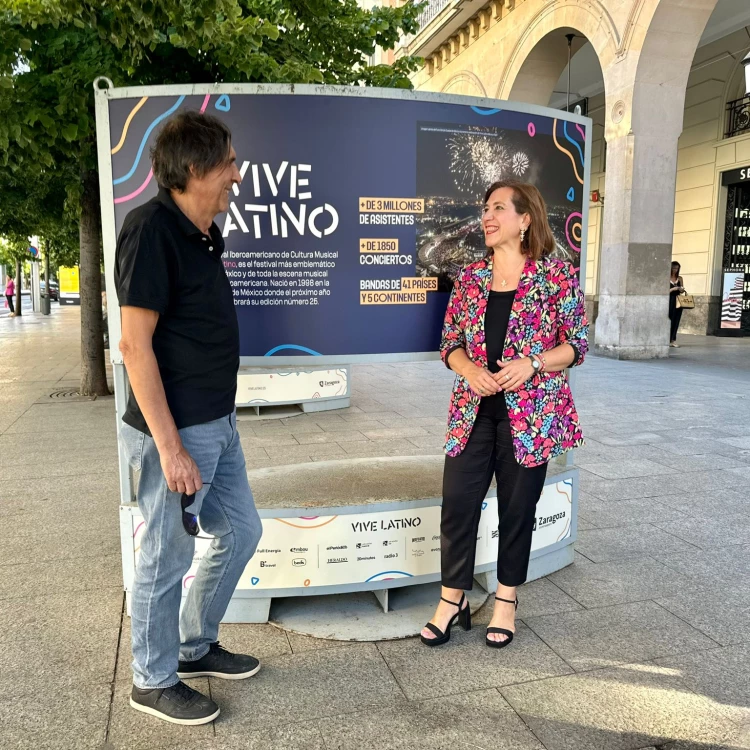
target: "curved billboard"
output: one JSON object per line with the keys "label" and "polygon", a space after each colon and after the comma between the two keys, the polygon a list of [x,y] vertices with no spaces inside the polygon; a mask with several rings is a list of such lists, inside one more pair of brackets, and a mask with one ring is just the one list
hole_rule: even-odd
{"label": "curved billboard", "polygon": [[157,195],[148,155],[161,123],[176,112],[193,108],[219,117],[230,127],[243,181],[231,194],[229,211],[215,219],[225,239],[224,265],[234,291],[244,364],[302,364],[314,357],[317,364],[430,358],[436,352],[449,289],[459,269],[484,254],[480,220],[484,189],[497,178],[513,178],[534,183],[545,197],[556,242],[555,254],[579,266],[587,221],[589,119],[542,108],[462,97],[360,89],[245,85],[111,89],[108,94],[112,195],[116,233],[130,210]]}

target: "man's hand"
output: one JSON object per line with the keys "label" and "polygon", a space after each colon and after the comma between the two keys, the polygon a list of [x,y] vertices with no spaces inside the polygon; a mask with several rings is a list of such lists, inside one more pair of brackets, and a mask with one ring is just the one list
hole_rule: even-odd
{"label": "man's hand", "polygon": [[160,463],[170,491],[192,495],[201,489],[203,485],[199,469],[187,450],[181,444],[173,449],[166,449],[160,452]]}
{"label": "man's hand", "polygon": [[120,347],[132,390],[159,452],[161,466],[169,489],[173,492],[192,494],[203,487],[199,469],[183,445],[168,405],[157,361],[153,350],[152,339],[160,315],[152,310],[125,305],[121,309],[122,331]]}

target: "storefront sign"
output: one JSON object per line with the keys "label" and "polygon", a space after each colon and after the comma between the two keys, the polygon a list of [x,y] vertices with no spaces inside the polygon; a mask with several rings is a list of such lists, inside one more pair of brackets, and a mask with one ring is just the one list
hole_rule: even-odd
{"label": "storefront sign", "polygon": [[750,166],[745,167],[728,171],[722,174],[722,184],[726,186],[739,183],[741,182],[750,181]]}

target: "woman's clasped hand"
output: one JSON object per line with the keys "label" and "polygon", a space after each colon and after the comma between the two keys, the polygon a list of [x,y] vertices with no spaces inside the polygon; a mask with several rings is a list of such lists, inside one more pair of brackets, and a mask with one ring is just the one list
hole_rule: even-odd
{"label": "woman's clasped hand", "polygon": [[501,370],[497,373],[492,373],[486,368],[473,364],[465,376],[470,386],[474,392],[483,397],[494,395],[502,391],[515,392],[534,375],[534,369],[529,358],[523,358],[506,362],[496,361]]}

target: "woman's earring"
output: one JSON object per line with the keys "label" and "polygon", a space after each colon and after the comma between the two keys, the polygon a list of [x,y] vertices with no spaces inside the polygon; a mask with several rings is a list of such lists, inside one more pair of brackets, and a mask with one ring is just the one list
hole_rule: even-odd
{"label": "woman's earring", "polygon": [[526,230],[526,229],[522,227],[520,231],[520,240],[523,245],[523,243],[525,238]]}

